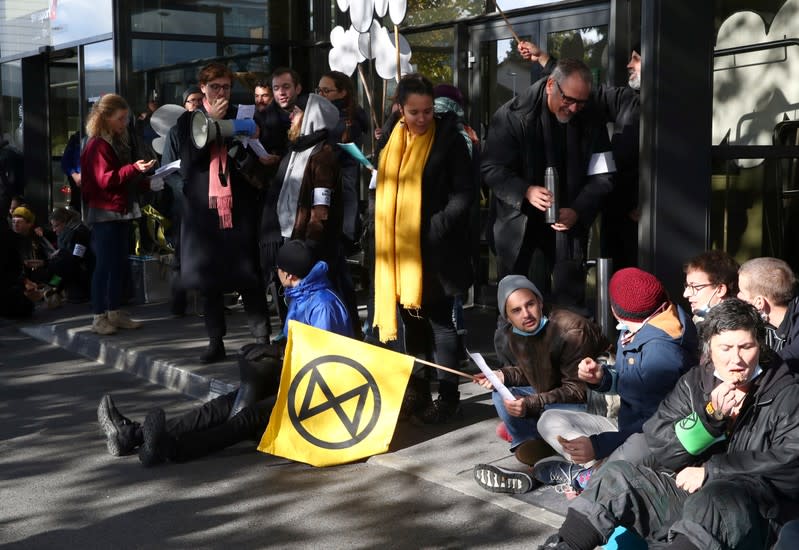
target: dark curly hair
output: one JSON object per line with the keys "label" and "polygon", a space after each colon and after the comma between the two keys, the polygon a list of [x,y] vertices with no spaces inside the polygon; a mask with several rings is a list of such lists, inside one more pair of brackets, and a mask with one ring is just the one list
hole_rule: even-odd
{"label": "dark curly hair", "polygon": [[710,341],[712,337],[723,332],[741,330],[749,331],[755,338],[762,353],[768,349],[766,345],[766,329],[764,321],[754,306],[737,298],[731,298],[721,302],[710,310],[704,321],[699,326],[699,332],[702,345],[702,365],[710,365]]}

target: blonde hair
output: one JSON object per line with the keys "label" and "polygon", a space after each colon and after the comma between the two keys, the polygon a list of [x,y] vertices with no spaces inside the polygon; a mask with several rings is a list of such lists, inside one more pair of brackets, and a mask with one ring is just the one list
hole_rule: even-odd
{"label": "blonde hair", "polygon": [[[89,138],[99,136],[111,142],[115,139],[111,132],[107,122],[117,111],[124,110],[130,112],[129,106],[125,99],[116,94],[109,93],[102,96],[93,106],[88,118],[86,125],[86,131]],[[127,134],[119,137],[122,142],[127,142]]]}

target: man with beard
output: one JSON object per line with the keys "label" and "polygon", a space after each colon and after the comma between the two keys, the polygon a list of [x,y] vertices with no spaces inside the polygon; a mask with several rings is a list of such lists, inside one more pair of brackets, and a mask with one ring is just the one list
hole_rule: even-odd
{"label": "man with beard", "polygon": [[[588,232],[604,198],[612,189],[615,166],[606,130],[597,111],[589,101],[592,87],[592,73],[582,61],[564,58],[558,62],[550,76],[535,83],[527,90],[498,109],[493,117],[483,152],[482,171],[486,183],[493,191],[491,210],[493,225],[490,235],[497,257],[499,278],[509,274],[529,275],[546,296],[551,288],[550,274],[555,263],[584,259]],[[559,180],[555,195],[545,187],[545,173],[548,167],[554,168]],[[554,222],[547,223],[545,213],[553,205],[557,207]]]}
{"label": "man with beard", "polygon": [[[601,246],[603,256],[612,258],[614,270],[637,265],[637,224],[640,217],[638,206],[638,171],[641,70],[640,40],[636,40],[632,48],[629,62],[626,67],[628,74],[628,85],[619,87],[598,85],[593,95],[600,111],[606,121],[613,124],[612,149],[617,171],[614,178],[614,188],[606,199],[602,217]],[[543,66],[543,74],[549,74],[555,66],[555,60],[533,43],[528,41],[521,41],[517,47],[521,56]]]}

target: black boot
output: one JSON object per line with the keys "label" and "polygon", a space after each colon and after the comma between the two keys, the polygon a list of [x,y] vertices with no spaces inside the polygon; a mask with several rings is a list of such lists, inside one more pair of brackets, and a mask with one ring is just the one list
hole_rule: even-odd
{"label": "black boot", "polygon": [[456,419],[462,415],[459,404],[460,395],[458,391],[458,386],[456,382],[441,380],[439,383],[439,395],[427,408],[421,415],[421,420],[427,424],[437,424],[446,423]]}
{"label": "black boot", "polygon": [[408,383],[401,406],[399,416],[399,420],[407,420],[421,415],[432,403],[429,381],[425,378],[423,373],[416,375],[412,374],[409,379]]}
{"label": "black boot", "polygon": [[199,357],[200,362],[205,364],[217,362],[226,359],[226,354],[224,344],[222,338],[213,337],[209,339],[209,344],[205,351]]}
{"label": "black boot", "polygon": [[174,447],[174,440],[166,431],[166,422],[164,410],[160,408],[156,408],[149,412],[145,419],[142,427],[143,437],[143,443],[139,448],[138,455],[140,462],[146,467],[150,467],[161,463],[173,457],[175,452]]}
{"label": "black boot", "polygon": [[97,410],[98,422],[106,438],[106,442],[109,453],[113,456],[121,456],[130,454],[144,441],[140,424],[129,419],[120,413],[116,408],[110,395],[105,395],[101,400]]}
{"label": "black boot", "polygon": [[243,409],[254,404],[269,395],[273,395],[277,393],[282,365],[278,357],[272,354],[273,346],[268,345],[248,344],[241,349],[239,355],[240,385],[228,418],[231,419]]}

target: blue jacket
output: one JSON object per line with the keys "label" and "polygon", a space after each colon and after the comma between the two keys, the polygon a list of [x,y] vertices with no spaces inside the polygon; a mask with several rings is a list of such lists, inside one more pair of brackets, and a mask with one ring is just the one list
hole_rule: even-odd
{"label": "blue jacket", "polygon": [[285,288],[285,295],[289,302],[284,334],[287,335],[289,320],[295,320],[325,330],[349,337],[353,336],[352,328],[346,307],[332,289],[331,284],[327,276],[328,266],[324,261],[318,261],[306,277],[302,279],[296,287]]}
{"label": "blue jacket", "polygon": [[680,377],[698,362],[698,343],[696,329],[688,314],[679,306],[672,304],[667,310],[653,318],[636,333],[631,341],[623,345],[621,336],[618,343],[615,365],[604,367],[604,374],[599,386],[588,385],[597,392],[617,394],[621,397],[618,419],[618,432],[606,432],[590,436],[597,459],[607,457],[631,435],[642,431],[643,424],[654,414],[661,402],[671,391]]}

